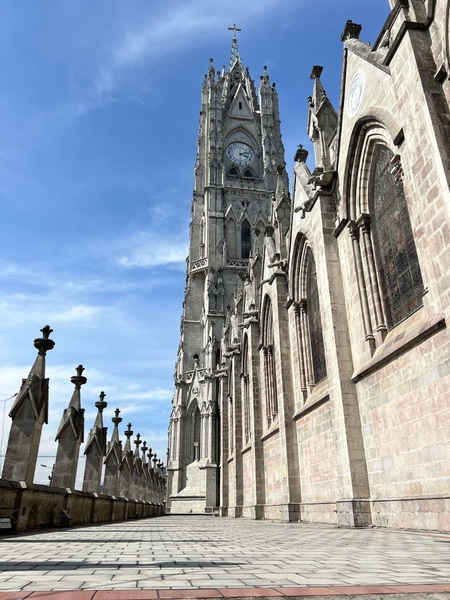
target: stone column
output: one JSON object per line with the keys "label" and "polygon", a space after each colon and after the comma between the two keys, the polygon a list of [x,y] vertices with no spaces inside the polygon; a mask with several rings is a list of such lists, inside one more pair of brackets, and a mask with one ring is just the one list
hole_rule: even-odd
{"label": "stone column", "polygon": [[84,474],[83,491],[89,492],[100,493],[100,486],[103,462],[106,450],[106,446],[107,428],[103,427],[103,420],[102,413],[107,404],[104,400],[106,394],[102,391],[100,394],[100,400],[95,403],[98,411],[93,428],[90,430],[84,453],[86,456],[86,462]]}
{"label": "stone column", "polygon": [[52,483],[53,486],[74,489],[75,487],[80,446],[84,439],[84,411],[81,407],[80,389],[88,381],[82,374],[84,370],[83,366],[79,365],[76,369],[77,375],[70,378],[75,387],[69,406],[64,411],[58,431],[55,439],[58,443],[58,446]]}
{"label": "stone column", "polygon": [[359,298],[360,298],[362,309],[363,322],[366,341],[369,343],[371,355],[375,352],[375,338],[373,334],[373,330],[370,316],[370,312],[364,275],[361,251],[359,230],[356,223],[354,221],[350,221],[347,226],[349,230],[352,242],[352,246],[357,282]]}
{"label": "stone column", "polygon": [[115,411],[115,415],[112,419],[114,426],[113,432],[110,440],[107,446],[106,454],[104,462],[105,469],[103,493],[113,496],[116,496],[118,492],[118,478],[119,468],[122,458],[122,444],[119,438],[118,425],[123,419],[119,417],[120,411],[117,407]]}
{"label": "stone column", "polygon": [[130,437],[134,434],[131,428],[131,423],[127,425],[128,429],[124,432],[127,439],[125,445],[119,469],[118,482],[118,492],[119,496],[128,498],[130,483],[130,478],[132,467],[132,463],[133,455],[131,449]]}
{"label": "stone column", "polygon": [[43,337],[34,340],[34,346],[38,350],[38,354],[27,379],[22,380],[22,385],[17,395],[9,415],[12,419],[12,423],[6,452],[2,474],[3,479],[18,481],[24,481],[32,483],[34,476],[43,424],[48,422],[48,399],[49,379],[45,379],[45,360],[46,352],[54,348],[54,341],[48,338],[53,330],[47,325],[41,330]]}

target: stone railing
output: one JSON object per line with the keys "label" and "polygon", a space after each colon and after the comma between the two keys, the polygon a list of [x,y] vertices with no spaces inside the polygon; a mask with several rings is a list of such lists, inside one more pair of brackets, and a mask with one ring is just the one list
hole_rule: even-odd
{"label": "stone railing", "polygon": [[43,425],[47,422],[49,407],[49,380],[45,376],[45,354],[54,347],[54,343],[49,337],[52,331],[48,325],[42,329],[43,337],[33,340],[38,354],[27,378],[22,380],[22,386],[14,398],[14,402],[9,415],[12,421],[0,482],[0,517],[11,519],[17,528],[21,529],[57,523],[59,518],[76,523],[92,522],[161,514],[165,496],[165,469],[163,464],[141,438],[139,432],[135,437],[133,450],[131,443],[132,432],[130,422],[125,432],[126,441],[124,447],[119,437],[120,409],[115,409],[114,427],[109,441],[107,435],[107,427],[103,427],[103,412],[107,405],[103,391],[95,404],[97,411],[94,424],[89,431],[84,448],[86,460],[82,482],[82,491],[76,490],[78,460],[81,444],[84,438],[84,410],[81,406],[81,387],[88,381],[83,375],[84,368],[80,364],[76,369],[77,374],[70,379],[75,387],[67,408],[64,410],[56,436],[57,450],[49,486],[33,484]]}

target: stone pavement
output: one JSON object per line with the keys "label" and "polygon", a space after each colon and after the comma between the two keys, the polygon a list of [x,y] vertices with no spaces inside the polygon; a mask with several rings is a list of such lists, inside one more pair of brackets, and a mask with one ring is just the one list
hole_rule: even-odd
{"label": "stone pavement", "polygon": [[72,590],[70,594],[52,594],[51,599],[103,600],[199,597],[290,596],[317,595],[391,594],[410,592],[450,593],[450,536],[371,529],[354,530],[340,529],[329,526],[211,517],[171,516],[145,520],[31,533],[0,538],[0,600],[43,599],[51,596],[42,592]]}

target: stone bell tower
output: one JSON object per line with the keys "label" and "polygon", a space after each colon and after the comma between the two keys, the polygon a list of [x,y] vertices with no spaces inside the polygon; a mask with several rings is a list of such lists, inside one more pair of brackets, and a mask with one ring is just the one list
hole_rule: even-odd
{"label": "stone bell tower", "polygon": [[260,79],[258,99],[255,84],[241,60],[234,25],[230,65],[216,72],[212,60],[203,81],[197,155],[194,174],[194,190],[191,208],[190,241],[179,348],[175,374],[175,391],[169,429],[169,450],[167,494],[167,508],[172,514],[213,512],[218,505],[221,451],[218,393],[225,359],[232,352],[239,352],[238,341],[228,335],[225,343],[224,331],[232,323],[237,332],[244,282],[250,256],[262,253],[264,231],[270,217],[272,192],[276,191],[278,166],[284,166],[284,149],[281,138],[278,99],[275,84],[271,85],[266,66]]}

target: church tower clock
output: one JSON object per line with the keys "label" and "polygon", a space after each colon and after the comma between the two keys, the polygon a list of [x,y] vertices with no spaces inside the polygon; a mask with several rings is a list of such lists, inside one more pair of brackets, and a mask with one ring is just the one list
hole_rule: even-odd
{"label": "church tower clock", "polygon": [[167,472],[167,511],[173,514],[214,512],[219,503],[221,451],[219,394],[221,370],[227,353],[237,350],[224,344],[224,327],[236,317],[250,257],[262,252],[264,232],[270,216],[272,195],[277,185],[277,167],[284,164],[284,150],[281,138],[278,99],[275,84],[271,85],[266,67],[260,79],[259,98],[249,72],[242,64],[236,37],[237,27],[234,31],[229,69],[216,72],[212,60],[202,86],[202,96],[190,228],[190,241],[180,339],[175,375],[175,391],[169,429],[169,452]]}

